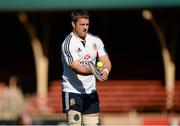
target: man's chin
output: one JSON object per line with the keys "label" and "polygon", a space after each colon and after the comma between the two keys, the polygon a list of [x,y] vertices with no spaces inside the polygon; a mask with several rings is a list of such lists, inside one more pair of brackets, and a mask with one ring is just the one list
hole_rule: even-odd
{"label": "man's chin", "polygon": [[82,35],[79,37],[84,38],[85,38],[87,34]]}

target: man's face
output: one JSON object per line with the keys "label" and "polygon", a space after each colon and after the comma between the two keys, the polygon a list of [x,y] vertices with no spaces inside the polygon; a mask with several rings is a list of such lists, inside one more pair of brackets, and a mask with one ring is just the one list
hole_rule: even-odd
{"label": "man's face", "polygon": [[89,27],[89,19],[81,18],[80,19],[79,18],[75,24],[74,22],[72,23],[74,30],[75,34],[77,34],[80,38],[84,39],[86,37]]}

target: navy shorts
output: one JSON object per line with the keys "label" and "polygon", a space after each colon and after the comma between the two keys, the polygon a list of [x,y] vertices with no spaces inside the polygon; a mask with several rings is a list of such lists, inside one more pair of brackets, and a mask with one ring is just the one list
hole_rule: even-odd
{"label": "navy shorts", "polygon": [[98,113],[100,110],[99,106],[99,102],[98,93],[95,91],[90,94],[81,94],[66,92],[62,92],[62,96],[63,108],[63,112],[65,112],[69,110],[74,110],[78,111],[83,114],[89,114]]}

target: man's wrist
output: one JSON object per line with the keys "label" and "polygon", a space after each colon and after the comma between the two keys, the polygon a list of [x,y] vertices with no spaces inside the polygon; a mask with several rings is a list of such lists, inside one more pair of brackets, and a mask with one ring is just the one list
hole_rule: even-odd
{"label": "man's wrist", "polygon": [[108,74],[106,75],[109,75],[109,71],[106,67],[105,69],[102,70],[104,71]]}

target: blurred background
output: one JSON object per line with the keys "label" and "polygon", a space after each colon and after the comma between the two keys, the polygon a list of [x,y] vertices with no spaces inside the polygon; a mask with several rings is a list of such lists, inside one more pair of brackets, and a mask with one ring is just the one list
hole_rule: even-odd
{"label": "blurred background", "polygon": [[160,125],[171,125],[175,126],[179,124],[180,100],[179,101],[180,79],[180,61],[179,57],[180,53],[180,30],[180,7],[180,2],[175,0],[167,1],[158,1],[144,2],[140,0],[130,1],[120,1],[112,0],[111,2],[106,0],[100,2],[88,1],[84,2],[81,0],[75,1],[51,1],[45,0],[43,4],[42,1],[33,1],[29,2],[19,1],[2,0],[0,3],[0,39],[1,43],[0,48],[0,124],[15,124],[19,123],[20,119],[27,118],[27,123],[38,124],[53,124],[62,125],[66,124],[66,118],[62,112],[61,99],[61,81],[62,69],[60,55],[61,44],[66,36],[71,32],[71,25],[70,14],[73,9],[87,9],[90,15],[90,32],[99,36],[104,42],[112,63],[112,70],[108,81],[103,84],[97,84],[97,88],[99,92],[101,104],[101,124],[118,125],[130,124],[143,125],[153,124]]}

